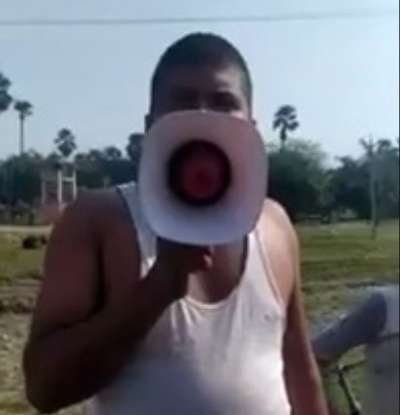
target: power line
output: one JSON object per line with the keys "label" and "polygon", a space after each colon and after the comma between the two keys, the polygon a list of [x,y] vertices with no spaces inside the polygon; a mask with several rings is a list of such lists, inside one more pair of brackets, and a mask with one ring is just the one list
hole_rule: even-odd
{"label": "power line", "polygon": [[348,19],[368,19],[394,17],[398,16],[399,11],[392,9],[390,10],[369,10],[308,13],[291,13],[268,15],[230,16],[208,17],[144,18],[134,18],[112,19],[95,18],[81,19],[0,19],[0,26],[19,27],[71,26],[121,26],[144,25],[194,24],[201,23],[246,23],[269,22],[298,21]]}

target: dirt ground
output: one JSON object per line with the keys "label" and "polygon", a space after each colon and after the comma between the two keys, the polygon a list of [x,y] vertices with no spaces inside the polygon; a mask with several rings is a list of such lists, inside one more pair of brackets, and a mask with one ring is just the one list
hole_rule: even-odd
{"label": "dirt ground", "polygon": [[[37,281],[23,280],[16,285],[0,287],[0,415],[33,415],[37,413],[27,402],[24,396],[23,385],[23,380],[21,368],[21,355],[28,331],[32,307],[37,290]],[[72,408],[60,412],[60,414],[69,415],[83,415],[82,408]]]}

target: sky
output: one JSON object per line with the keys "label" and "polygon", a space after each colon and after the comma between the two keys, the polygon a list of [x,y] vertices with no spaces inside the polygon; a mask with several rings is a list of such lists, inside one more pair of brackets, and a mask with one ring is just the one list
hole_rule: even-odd
{"label": "sky", "polygon": [[[263,22],[251,23],[152,24],[133,26],[14,27],[0,26],[0,71],[12,81],[10,92],[15,98],[31,101],[35,113],[26,121],[27,147],[43,153],[51,152],[58,129],[69,128],[75,134],[80,151],[114,145],[123,149],[131,132],[143,131],[143,118],[147,110],[150,77],[160,55],[169,44],[191,31],[209,31],[225,36],[237,46],[246,58],[253,76],[255,93],[255,117],[266,141],[277,140],[277,133],[271,129],[274,112],[284,103],[297,107],[300,127],[293,135],[318,142],[331,158],[348,154],[355,156],[361,153],[358,138],[371,134],[377,137],[397,138],[399,131],[399,17],[393,16],[377,18]],[[360,10],[398,10],[396,0],[307,0],[266,2],[262,0],[205,0],[198,2],[171,0],[167,1],[89,0],[43,0],[32,2],[21,0],[0,0],[0,20],[39,18],[51,19],[196,17],[281,15],[297,13],[350,12]],[[18,118],[14,110],[0,114],[0,159],[18,151]]]}

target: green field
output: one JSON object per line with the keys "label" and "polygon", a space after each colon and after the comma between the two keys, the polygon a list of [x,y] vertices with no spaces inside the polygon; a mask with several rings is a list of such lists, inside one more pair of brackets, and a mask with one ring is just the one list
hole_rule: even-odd
{"label": "green field", "polygon": [[41,265],[43,254],[42,250],[24,250],[20,249],[22,241],[22,236],[10,233],[4,234],[0,234],[0,284],[4,284],[9,283],[19,278],[38,278],[41,274]]}
{"label": "green field", "polygon": [[[341,314],[356,301],[366,295],[366,288],[392,282],[398,282],[399,274],[399,221],[385,222],[379,229],[377,240],[370,239],[370,229],[366,224],[358,223],[349,223],[331,226],[302,226],[298,228],[302,247],[303,287],[308,314],[312,322],[331,320]],[[347,409],[342,392],[337,386],[336,377],[326,380],[329,387],[329,394],[334,396],[340,408]],[[363,385],[363,366],[349,374],[349,378],[357,396],[360,396]],[[343,359],[344,363],[351,363],[362,359],[362,350],[355,350]]]}
{"label": "green field", "polygon": [[[364,223],[350,223],[335,225],[302,225],[298,227],[302,248],[303,286],[308,314],[312,322],[329,319],[339,315],[346,307],[365,292],[365,288],[375,284],[382,284],[397,280],[399,273],[399,222],[388,222],[380,226],[377,240],[371,240],[368,226]],[[3,324],[6,329],[5,340],[10,342],[10,346],[4,343],[4,351],[0,342],[0,415],[18,414],[23,415],[34,412],[28,412],[24,403],[19,401],[17,389],[21,389],[21,380],[16,361],[10,365],[9,373],[3,368],[4,362],[19,359],[19,352],[24,336],[29,315],[16,316],[7,309],[12,301],[21,301],[21,297],[30,287],[27,281],[36,281],[40,278],[43,250],[25,251],[21,249],[21,235],[14,232],[0,232],[0,331]],[[357,392],[362,388],[362,369],[352,374],[351,379]],[[16,326],[15,320],[20,322],[23,329],[7,332],[7,328]],[[350,361],[359,357],[359,351],[345,358]],[[7,293],[7,302],[2,297],[2,293]],[[12,292],[18,292],[13,300]],[[24,290],[18,291],[23,284]]]}
{"label": "green field", "polygon": [[385,222],[379,229],[377,240],[371,240],[369,227],[365,224],[359,223],[350,223],[331,226],[324,226],[310,227],[302,226],[298,227],[302,249],[303,284],[310,316],[330,315],[332,311],[342,307],[346,302],[354,300],[354,295],[363,287],[397,281],[399,274],[399,221]]}

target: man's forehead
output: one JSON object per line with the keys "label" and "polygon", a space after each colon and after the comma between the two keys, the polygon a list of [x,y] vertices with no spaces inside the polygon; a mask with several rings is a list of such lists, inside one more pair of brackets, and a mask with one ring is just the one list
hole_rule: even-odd
{"label": "man's forehead", "polygon": [[230,66],[223,67],[201,66],[178,66],[171,68],[165,76],[163,83],[167,89],[181,89],[185,88],[189,89],[211,89],[239,91],[241,90],[241,73],[237,68]]}

